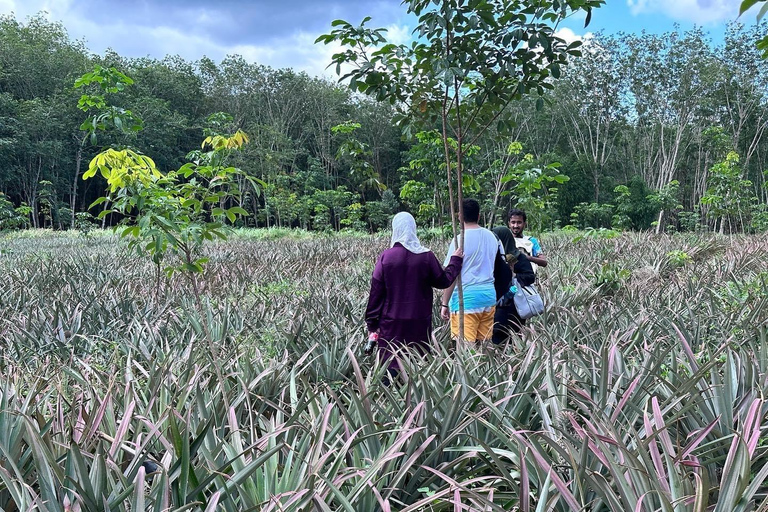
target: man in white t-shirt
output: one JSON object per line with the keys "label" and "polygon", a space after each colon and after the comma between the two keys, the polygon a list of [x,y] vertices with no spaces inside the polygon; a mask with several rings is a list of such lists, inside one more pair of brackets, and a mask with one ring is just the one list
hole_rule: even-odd
{"label": "man in white t-shirt", "polygon": [[514,235],[517,248],[524,252],[532,264],[534,272],[537,272],[538,267],[546,267],[548,263],[547,258],[537,238],[524,235],[524,230],[527,224],[527,217],[526,212],[520,209],[514,208],[509,211],[507,217],[508,226]]}
{"label": "man in white t-shirt", "polygon": [[[492,334],[496,299],[494,284],[494,265],[497,253],[503,253],[500,242],[491,231],[479,226],[479,203],[473,199],[465,199],[463,203],[464,257],[461,274],[464,304],[464,339],[469,342],[482,342],[490,339]],[[452,336],[457,339],[459,335],[459,319],[458,294],[454,284],[443,292],[441,310],[441,317],[446,320],[450,319]],[[447,254],[452,254],[455,248],[453,240]]]}

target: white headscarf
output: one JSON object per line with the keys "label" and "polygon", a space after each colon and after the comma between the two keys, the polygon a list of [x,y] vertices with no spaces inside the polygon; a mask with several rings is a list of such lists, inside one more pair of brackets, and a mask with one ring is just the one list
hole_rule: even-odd
{"label": "white headscarf", "polygon": [[406,212],[400,212],[393,217],[392,224],[392,231],[391,246],[395,246],[395,243],[399,243],[410,252],[417,254],[428,252],[429,249],[421,245],[416,234],[416,224],[412,215]]}

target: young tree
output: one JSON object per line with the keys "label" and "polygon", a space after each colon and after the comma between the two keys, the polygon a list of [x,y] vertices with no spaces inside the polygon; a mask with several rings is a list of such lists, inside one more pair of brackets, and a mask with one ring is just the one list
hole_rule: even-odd
{"label": "young tree", "polygon": [[[191,151],[187,156],[188,162],[175,171],[161,172],[150,157],[130,148],[109,148],[96,155],[83,175],[84,181],[99,174],[107,181],[108,193],[94,202],[92,207],[102,203],[109,207],[101,212],[101,218],[116,210],[122,217],[122,236],[129,239],[129,246],[139,254],[149,256],[160,271],[162,263],[168,276],[178,271],[190,281],[199,314],[203,311],[202,291],[198,278],[209,259],[203,256],[203,243],[215,238],[226,239],[230,224],[247,212],[239,206],[227,207],[230,200],[241,194],[237,178],[242,172],[230,164],[229,156],[248,142],[247,134],[239,130],[229,136],[207,130],[200,150]],[[105,129],[103,116],[107,116],[119,129],[126,120],[135,121],[130,112],[111,106],[102,94],[82,94],[78,106],[87,112],[92,105],[95,110],[81,128],[95,136],[96,130]],[[99,67],[75,81],[78,88],[95,82],[102,85],[102,93],[116,91],[133,82],[130,78],[113,68],[108,70]],[[216,346],[207,328],[203,326],[219,382],[225,384]],[[254,191],[258,192],[263,184],[251,179]],[[105,82],[114,86],[104,89]],[[222,116],[213,115],[213,121]]]}
{"label": "young tree", "polygon": [[654,193],[647,196],[647,200],[659,210],[656,225],[656,235],[664,231],[663,222],[665,212],[670,212],[681,208],[679,197],[679,181],[673,180]]}
{"label": "young tree", "polygon": [[717,221],[720,220],[719,233],[724,235],[726,222],[728,224],[729,234],[734,232],[734,223],[738,221],[738,228],[743,231],[748,224],[752,209],[757,200],[752,191],[752,182],[744,178],[739,156],[736,152],[730,151],[724,160],[714,165],[710,170],[707,182],[708,186],[707,192],[701,199],[701,204],[708,207],[707,215],[713,219],[715,231],[717,228]]}
{"label": "young tree", "polygon": [[[585,11],[589,24],[592,9],[604,4],[604,0],[404,0],[407,11],[419,19],[413,33],[416,39],[409,44],[393,44],[386,39],[386,29],[371,29],[365,25],[371,19],[366,17],[358,27],[340,19],[335,21],[331,33],[319,37],[316,42],[339,42],[345,50],[334,55],[332,61],[342,80],[348,80],[352,89],[396,105],[408,134],[414,126],[440,123],[449,192],[454,238],[456,234],[455,198],[461,216],[464,154],[493,123],[503,131],[507,122],[503,115],[506,105],[529,94],[544,95],[545,90],[552,88],[552,79],[558,79],[570,55],[578,55],[579,42],[568,43],[556,35],[557,24],[564,18],[578,11]],[[463,309],[462,290],[459,282],[459,310]],[[450,137],[456,140],[455,150],[448,145]],[[456,246],[463,247],[463,231]],[[537,106],[543,105],[543,98],[539,98]]]}
{"label": "young tree", "polygon": [[557,195],[557,185],[567,182],[569,177],[559,172],[560,163],[556,162],[541,167],[535,160],[532,154],[527,153],[516,164],[510,167],[500,181],[502,188],[501,196],[511,196],[515,198],[515,205],[529,213],[527,224],[533,232],[541,231],[550,216]]}
{"label": "young tree", "polygon": [[356,137],[355,132],[361,127],[359,123],[348,121],[331,128],[331,132],[337,137],[342,140],[336,154],[336,159],[349,167],[351,186],[356,186],[364,201],[366,190],[374,190],[380,194],[387,188],[380,180],[380,176],[371,162],[373,154],[368,144],[361,141]]}
{"label": "young tree", "polygon": [[110,126],[123,133],[138,132],[143,128],[143,122],[129,110],[114,105],[111,101],[111,96],[123,91],[133,84],[133,80],[113,67],[105,68],[97,64],[92,71],[83,75],[75,81],[74,88],[78,89],[83,88],[83,93],[77,103],[77,108],[88,115],[87,119],[80,125],[79,144],[76,155],[74,180],[72,184],[71,205],[71,225],[74,229],[77,191],[81,167],[83,151],[87,142],[95,146],[98,140],[98,133],[106,131]]}

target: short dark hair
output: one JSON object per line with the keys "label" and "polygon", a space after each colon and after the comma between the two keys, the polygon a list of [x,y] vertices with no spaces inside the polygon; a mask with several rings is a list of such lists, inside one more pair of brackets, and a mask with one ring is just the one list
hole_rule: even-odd
{"label": "short dark hair", "polygon": [[480,209],[479,203],[473,199],[465,199],[462,201],[463,215],[463,221],[466,222],[475,223],[479,221],[479,217]]}
{"label": "short dark hair", "polygon": [[517,208],[512,208],[514,209],[510,209],[507,215],[507,222],[508,224],[511,217],[521,217],[523,218],[523,222],[527,222],[527,216],[524,210]]}

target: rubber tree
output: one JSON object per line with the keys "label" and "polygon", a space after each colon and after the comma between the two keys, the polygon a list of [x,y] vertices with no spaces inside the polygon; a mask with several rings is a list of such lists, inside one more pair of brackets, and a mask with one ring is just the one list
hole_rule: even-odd
{"label": "rubber tree", "polygon": [[[412,41],[406,44],[394,44],[387,39],[386,28],[368,28],[369,16],[356,26],[344,20],[333,21],[331,33],[319,36],[316,42],[339,43],[343,49],[331,57],[341,81],[347,81],[351,89],[394,104],[398,108],[399,120],[407,136],[416,129],[439,125],[441,130],[454,238],[457,238],[457,220],[462,217],[463,183],[463,165],[466,149],[472,147],[488,128],[495,125],[501,133],[511,125],[504,113],[509,104],[530,94],[538,95],[537,108],[542,106],[545,92],[560,75],[570,56],[579,56],[580,41],[567,42],[556,35],[558,24],[567,17],[579,11],[586,12],[586,25],[590,21],[593,9],[602,5],[605,0],[404,0],[407,13],[417,18]],[[463,294],[459,279],[459,312],[463,314]],[[456,245],[463,248],[464,234],[462,229]],[[464,337],[462,323],[459,337]],[[457,144],[448,143],[452,137]]]}

